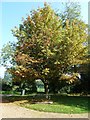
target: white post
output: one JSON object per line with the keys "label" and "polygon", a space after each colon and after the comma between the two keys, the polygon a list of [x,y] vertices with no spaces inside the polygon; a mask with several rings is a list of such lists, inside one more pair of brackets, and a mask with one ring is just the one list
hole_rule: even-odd
{"label": "white post", "polygon": [[22,96],[25,95],[25,89],[22,89]]}

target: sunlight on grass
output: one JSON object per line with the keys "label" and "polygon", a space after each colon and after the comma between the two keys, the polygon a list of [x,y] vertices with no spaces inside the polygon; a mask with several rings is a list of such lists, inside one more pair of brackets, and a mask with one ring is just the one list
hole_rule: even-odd
{"label": "sunlight on grass", "polygon": [[88,112],[87,108],[85,107],[86,108],[82,108],[75,106],[77,107],[73,106],[69,106],[56,104],[57,105],[53,104],[52,105],[48,104],[30,104],[26,103],[28,104],[22,104],[23,107],[24,105],[24,107],[36,110],[41,111],[48,112],[61,113],[84,113]]}

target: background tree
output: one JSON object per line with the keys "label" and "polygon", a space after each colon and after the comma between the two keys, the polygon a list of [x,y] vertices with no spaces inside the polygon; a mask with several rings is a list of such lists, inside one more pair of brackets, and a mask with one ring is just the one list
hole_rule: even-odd
{"label": "background tree", "polygon": [[14,43],[9,42],[7,43],[2,47],[1,51],[0,60],[0,64],[4,66],[6,68],[8,68],[15,64],[14,61],[13,57],[15,50],[15,43],[13,42]]}
{"label": "background tree", "polygon": [[0,90],[7,91],[13,90],[12,89],[12,77],[6,70],[5,73],[4,78],[1,78],[0,81]]}
{"label": "background tree", "polygon": [[69,20],[69,23],[76,19],[79,20],[81,19],[81,7],[79,3],[77,2],[67,2],[63,3],[64,8],[63,11],[56,15],[59,15],[61,18],[63,22],[61,23],[63,23],[63,27],[66,26],[66,20]]}

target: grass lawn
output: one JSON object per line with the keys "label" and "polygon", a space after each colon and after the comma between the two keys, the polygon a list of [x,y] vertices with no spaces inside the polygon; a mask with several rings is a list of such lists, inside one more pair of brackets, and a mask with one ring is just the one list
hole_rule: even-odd
{"label": "grass lawn", "polygon": [[54,102],[51,104],[46,104],[42,103],[44,104],[39,103],[39,104],[32,103],[32,100],[38,101],[42,101],[46,100],[43,98],[46,96],[40,96],[32,98],[34,97],[32,96],[24,96],[26,97],[20,96],[21,97],[12,96],[8,97],[9,100],[13,102],[17,101],[16,102],[16,104],[21,105],[19,106],[25,107],[27,108],[36,110],[41,111],[47,112],[62,113],[68,113],[66,114],[73,113],[71,114],[80,113],[85,113],[90,112],[90,105],[89,100],[90,102],[90,97],[80,96],[59,96],[61,95],[53,96],[55,95],[51,96],[50,100]]}
{"label": "grass lawn", "polygon": [[31,105],[30,104],[26,104],[22,106],[24,106],[24,107],[36,110],[41,111],[48,112],[61,113],[83,113],[87,112],[87,110],[79,108],[79,107],[72,106],[68,106],[61,104],[63,105],[55,104],[49,105],[45,104],[41,104],[40,106],[40,104],[36,104],[35,106],[35,104]]}
{"label": "grass lawn", "polygon": [[2,95],[8,94],[6,95],[10,94],[15,95],[20,95],[20,92],[7,91],[0,91],[0,94],[4,94]]}

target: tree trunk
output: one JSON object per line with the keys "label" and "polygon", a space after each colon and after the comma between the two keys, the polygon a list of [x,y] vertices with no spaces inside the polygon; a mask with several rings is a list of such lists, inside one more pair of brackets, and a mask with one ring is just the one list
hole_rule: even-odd
{"label": "tree trunk", "polygon": [[74,66],[74,72],[76,73],[77,72],[77,68],[75,64]]}
{"label": "tree trunk", "polygon": [[45,91],[46,97],[47,100],[49,98],[48,91],[49,93],[48,84],[47,82],[45,83],[44,84]]}

